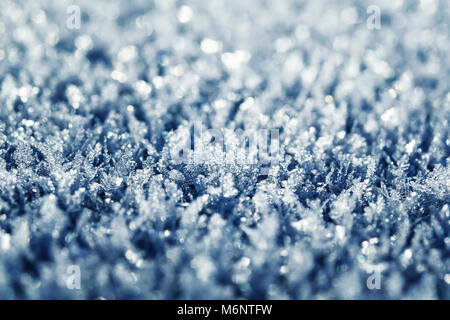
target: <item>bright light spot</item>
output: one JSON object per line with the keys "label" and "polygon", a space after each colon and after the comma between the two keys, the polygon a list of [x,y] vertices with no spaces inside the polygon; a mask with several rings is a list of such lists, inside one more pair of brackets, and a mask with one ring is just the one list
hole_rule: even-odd
{"label": "bright light spot", "polygon": [[411,154],[413,151],[416,144],[416,140],[414,138],[412,141],[405,146],[405,148],[408,154]]}
{"label": "bright light spot", "polygon": [[233,53],[229,52],[222,54],[221,59],[225,66],[230,69],[234,69],[235,70],[240,68],[241,64],[249,61],[251,57],[250,53],[246,52],[247,51],[238,50]]}
{"label": "bright light spot", "polygon": [[444,278],[446,283],[449,284],[450,284],[450,274],[446,274]]}
{"label": "bright light spot", "polygon": [[3,251],[5,251],[9,250],[10,246],[10,240],[11,238],[9,234],[2,234],[0,238],[0,246]]}
{"label": "bright light spot", "polygon": [[122,83],[126,81],[127,80],[127,76],[123,73],[121,71],[115,70],[111,72],[111,78],[117,81]]}
{"label": "bright light spot", "polygon": [[222,48],[222,44],[218,41],[208,38],[206,38],[202,40],[201,45],[201,49],[204,53],[209,54],[213,54],[217,52]]}
{"label": "bright light spot", "polygon": [[188,6],[185,5],[181,7],[178,12],[178,18],[179,22],[184,24],[187,23],[192,20],[193,16],[193,10]]}
{"label": "bright light spot", "polygon": [[157,76],[153,78],[152,81],[156,89],[160,89],[164,86],[165,82],[163,77],[159,76]]}
{"label": "bright light spot", "polygon": [[28,120],[25,119],[24,118],[23,123],[26,127],[30,127],[34,125],[34,121],[32,120]]}
{"label": "bright light spot", "polygon": [[337,137],[340,139],[343,139],[345,137],[346,133],[345,131],[340,131],[337,133]]}
{"label": "bright light spot", "polygon": [[137,253],[136,253],[131,250],[127,250],[125,254],[125,257],[132,263],[136,263],[139,257]]}
{"label": "bright light spot", "polygon": [[78,50],[86,50],[90,49],[93,43],[91,38],[87,35],[84,35],[77,37],[75,41],[75,44]]}
{"label": "bright light spot", "polygon": [[147,81],[139,80],[136,84],[135,86],[138,93],[143,96],[147,96],[151,93],[152,89],[151,85],[146,82]]}
{"label": "bright light spot", "polygon": [[381,119],[385,122],[389,122],[395,120],[395,119],[397,116],[397,110],[395,108],[391,108],[387,110],[381,115]]}
{"label": "bright light spot", "polygon": [[137,50],[135,46],[128,46],[121,49],[118,55],[119,60],[123,62],[127,62],[133,60],[137,55]]}
{"label": "bright light spot", "polygon": [[18,94],[23,102],[27,102],[31,94],[31,88],[27,87],[21,87],[18,92]]}

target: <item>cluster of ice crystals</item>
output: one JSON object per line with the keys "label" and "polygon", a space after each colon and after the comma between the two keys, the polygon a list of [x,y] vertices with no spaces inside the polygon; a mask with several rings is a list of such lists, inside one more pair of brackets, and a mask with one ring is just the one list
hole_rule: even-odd
{"label": "cluster of ice crystals", "polygon": [[[2,0],[0,15],[0,298],[72,298],[103,299],[126,298],[238,298],[303,299],[389,298],[450,299],[450,162],[449,24],[450,8],[447,0],[384,1],[290,1],[164,1],[48,1]],[[235,135],[239,129],[247,133],[278,129],[278,150],[269,167],[254,145],[247,148]],[[80,29],[67,28],[67,6],[79,5],[81,12]],[[368,28],[369,5],[379,6],[381,29]],[[66,285],[71,265],[80,267],[80,289]],[[375,269],[380,274],[381,288],[372,288],[367,284]],[[211,143],[219,133],[228,144]],[[199,123],[205,131],[200,137],[195,130]]]}

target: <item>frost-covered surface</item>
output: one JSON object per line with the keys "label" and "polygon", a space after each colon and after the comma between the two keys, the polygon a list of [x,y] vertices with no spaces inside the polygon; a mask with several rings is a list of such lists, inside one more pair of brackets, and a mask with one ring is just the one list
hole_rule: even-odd
{"label": "frost-covered surface", "polygon": [[[1,1],[0,20],[0,298],[171,298],[249,298],[290,299],[403,298],[448,299],[450,278],[449,195],[450,114],[449,1],[256,1],[106,1]],[[190,133],[196,120],[207,128],[280,129],[280,161],[262,176],[262,165],[223,164],[213,161],[173,163],[170,155]],[[366,28],[366,6],[378,4],[382,15],[380,31]],[[79,4],[83,13],[80,30],[66,28],[68,5]],[[67,288],[67,267],[74,265],[81,267],[81,290]],[[365,284],[375,268],[381,273],[381,290],[369,290]],[[360,23],[351,25],[342,22],[355,19],[353,10],[343,10],[356,4]]]}

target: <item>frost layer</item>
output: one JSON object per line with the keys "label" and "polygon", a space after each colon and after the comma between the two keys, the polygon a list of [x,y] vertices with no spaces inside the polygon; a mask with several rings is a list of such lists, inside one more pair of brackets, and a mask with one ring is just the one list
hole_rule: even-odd
{"label": "frost layer", "polygon": [[[450,16],[448,1],[199,1],[2,1],[0,13],[0,298],[80,298],[84,299],[149,298],[361,299],[386,298],[448,299],[450,278],[449,197],[450,116],[448,23]],[[192,135],[197,121],[208,129],[279,130],[279,160],[268,168],[259,161],[248,164],[217,161],[215,145]],[[173,150],[183,149],[188,141],[209,151],[202,161],[172,161]],[[367,7],[373,3],[381,9],[381,29],[367,29]],[[81,6],[80,29],[67,29],[67,9],[72,3]],[[70,282],[74,265],[80,268],[80,290]],[[224,150],[227,155],[239,154],[243,148],[231,145]],[[380,289],[374,288],[374,276],[380,276]]]}

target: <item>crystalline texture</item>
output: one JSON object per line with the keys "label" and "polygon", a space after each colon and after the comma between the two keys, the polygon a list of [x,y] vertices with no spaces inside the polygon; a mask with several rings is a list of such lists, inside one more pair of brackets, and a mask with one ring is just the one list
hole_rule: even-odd
{"label": "crystalline texture", "polygon": [[[295,1],[218,1],[76,1],[82,13],[79,29],[68,28],[68,15],[63,1],[2,0],[0,14],[0,298],[46,299],[50,298],[85,299],[143,298],[360,299],[449,299],[450,199],[450,110],[448,42],[449,1],[444,0],[422,1]],[[369,5],[380,6],[381,29],[368,28],[366,10]],[[73,291],[67,286],[68,268],[78,266],[82,275],[81,288]],[[374,270],[381,273],[381,289],[366,285]],[[266,132],[276,135],[272,141]]]}

